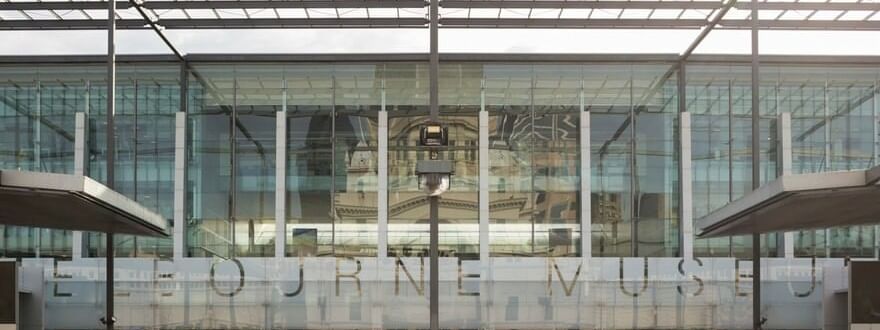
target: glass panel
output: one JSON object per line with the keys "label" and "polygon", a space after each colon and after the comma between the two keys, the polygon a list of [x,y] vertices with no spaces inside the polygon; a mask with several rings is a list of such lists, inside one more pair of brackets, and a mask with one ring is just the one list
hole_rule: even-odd
{"label": "glass panel", "polygon": [[[173,199],[175,119],[174,115],[180,108],[179,66],[137,66],[119,69],[116,97],[115,131],[116,135],[115,182],[114,189],[163,216],[171,222],[173,215]],[[102,182],[106,182],[106,84],[102,81],[92,81],[89,85],[89,146],[90,154],[88,168],[90,176]],[[172,238],[155,238],[118,235],[114,241],[116,255],[124,257],[172,257]],[[99,257],[106,255],[104,235],[97,233],[85,233],[86,256]]]}
{"label": "glass panel", "polygon": [[532,158],[534,187],[533,195],[535,208],[534,216],[535,254],[540,255],[563,257],[574,257],[580,255],[580,167],[580,152],[581,66],[542,66],[534,66]]}
{"label": "glass panel", "polygon": [[[428,81],[427,66],[418,64],[385,64],[385,75],[386,110],[389,111],[388,134],[388,202],[388,255],[400,257],[427,255],[429,240],[429,227],[428,223],[429,209],[426,196],[419,188],[415,170],[417,160],[426,158],[426,153],[418,149],[419,125],[426,120],[428,113]],[[441,255],[450,254],[450,247],[441,241]]]}
{"label": "glass panel", "polygon": [[[87,95],[85,85],[92,68],[86,68],[44,66],[46,67],[0,67],[0,129],[0,168],[42,172],[73,173],[74,161],[75,112],[86,110]],[[72,251],[70,231],[0,226],[3,242],[0,246],[0,257],[50,257],[71,258]]]}
{"label": "glass panel", "polygon": [[535,206],[532,145],[533,147],[532,84],[532,68],[528,65],[484,65],[483,71],[485,102],[485,110],[489,112],[489,171],[490,175],[489,208],[489,232],[490,256],[530,256],[542,252],[535,236],[535,224],[533,220]]}
{"label": "glass panel", "polygon": [[335,229],[334,234],[335,255],[340,256],[377,256],[378,137],[378,112],[381,108],[382,91],[381,66],[373,65],[347,65],[335,67],[335,112],[334,135],[335,139],[334,168],[335,183],[334,198]]}
{"label": "glass panel", "polygon": [[[702,217],[732,201],[733,195],[732,180],[732,164],[733,146],[731,142],[732,131],[729,93],[731,86],[729,80],[715,81],[715,76],[725,73],[728,68],[688,66],[687,104],[692,120],[692,162],[693,215],[695,219]],[[701,257],[725,257],[730,255],[730,238],[694,239],[694,255]]]}
{"label": "glass panel", "polygon": [[333,167],[328,165],[333,161],[332,131],[333,91],[332,66],[292,66],[284,68],[287,91],[287,169],[286,188],[287,192],[286,207],[286,256],[324,256],[333,254],[333,230],[331,218],[331,185]]}
{"label": "glass panel", "polygon": [[232,139],[232,121],[234,102],[234,76],[230,66],[205,66],[196,68],[200,74],[189,81],[188,120],[187,196],[188,207],[187,214],[187,249],[189,257],[205,257],[218,256],[226,258],[231,257],[233,252],[232,191]]}
{"label": "glass panel", "polygon": [[233,134],[234,176],[233,213],[235,255],[245,257],[274,256],[275,228],[275,166],[276,112],[282,111],[283,99],[281,73],[278,66],[243,66],[236,66],[235,115]]}
{"label": "glass panel", "polygon": [[449,256],[455,256],[465,259],[479,259],[479,162],[478,157],[480,94],[482,66],[465,64],[447,64],[440,67],[440,121],[445,124],[448,130],[449,146],[446,151],[440,153],[440,157],[453,162],[455,173],[451,176],[450,189],[441,196],[439,205],[440,233],[440,242],[444,250],[449,250]]}
{"label": "glass panel", "polygon": [[604,257],[609,256],[632,256],[634,251],[632,241],[633,225],[629,222],[633,214],[633,162],[632,154],[633,134],[631,125],[632,83],[630,68],[626,66],[586,66],[584,74],[584,103],[591,116],[591,211],[592,256]]}

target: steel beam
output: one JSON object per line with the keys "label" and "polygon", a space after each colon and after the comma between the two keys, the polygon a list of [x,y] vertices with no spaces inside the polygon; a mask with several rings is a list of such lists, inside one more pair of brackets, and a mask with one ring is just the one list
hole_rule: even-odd
{"label": "steel beam", "polygon": [[[422,28],[426,26],[428,20],[416,17],[394,18],[364,18],[262,18],[240,19],[161,19],[156,23],[166,29],[270,29],[293,28]],[[0,30],[103,30],[107,24],[107,20],[99,19],[54,19],[50,20],[0,20]],[[117,19],[117,29],[150,29],[149,24],[142,19]]]}
{"label": "steel beam", "polygon": [[711,10],[720,8],[719,3],[706,1],[591,1],[542,0],[541,1],[525,0],[444,0],[439,4],[444,8],[494,8],[517,9],[688,9]]}
{"label": "steel beam", "polygon": [[[245,1],[216,0],[212,1],[152,1],[144,3],[144,7],[155,10],[224,9],[274,9],[297,8],[423,8],[428,5],[428,1],[416,0],[308,0],[286,1],[253,0]],[[523,0],[446,0],[439,3],[442,8],[471,8],[546,9],[554,8],[567,9],[669,9],[713,10],[722,8],[720,3],[711,1],[617,1]],[[760,10],[786,10],[809,11],[817,10],[850,11],[880,11],[880,3],[872,2],[761,2],[757,5]],[[107,5],[102,1],[75,1],[69,2],[49,1],[0,2],[0,11],[31,10],[103,10]],[[131,8],[131,4],[123,1],[117,1],[117,8],[123,10]],[[736,5],[737,9],[750,10],[752,5],[748,3]]]}
{"label": "steel beam", "polygon": [[[722,4],[714,1],[586,1],[556,0],[543,0],[539,1],[527,0],[444,0],[439,4],[444,8],[493,8],[516,9],[640,9],[655,10],[659,9],[700,10],[716,10],[722,8]],[[762,2],[757,5],[762,10],[794,10],[801,11],[824,10],[880,11],[880,3],[835,2],[817,2],[813,3],[801,2]],[[745,3],[736,5],[736,9],[750,10],[752,4]]]}
{"label": "steel beam", "polygon": [[439,19],[443,28],[592,28],[611,29],[615,28],[672,29],[695,29],[706,25],[708,20],[702,19],[586,19],[528,18],[469,18],[448,17]]}
{"label": "steel beam", "polygon": [[[152,1],[144,3],[144,7],[155,10],[168,10],[177,9],[181,10],[196,9],[274,9],[297,8],[423,8],[428,4],[421,0],[306,0],[284,1],[251,0],[245,1],[214,0],[210,1]],[[107,5],[102,1],[75,1],[67,2],[45,1],[25,1],[21,2],[6,2],[0,3],[0,11],[21,10],[94,10],[105,9]],[[122,10],[132,8],[131,4],[124,1],[117,1],[117,9]]]}

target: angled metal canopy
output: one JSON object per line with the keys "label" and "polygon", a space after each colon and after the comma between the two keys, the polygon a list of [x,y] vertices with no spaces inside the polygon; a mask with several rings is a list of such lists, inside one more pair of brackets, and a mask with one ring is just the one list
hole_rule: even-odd
{"label": "angled metal canopy", "polygon": [[[429,0],[301,0],[283,1],[261,0],[235,1],[228,0],[202,1],[187,0],[173,1],[167,0],[139,1],[138,5],[118,0],[117,25],[119,29],[146,29],[150,20],[166,29],[256,29],[279,28],[428,28],[430,23]],[[696,29],[710,25],[710,18],[724,7],[724,2],[716,0],[644,0],[622,1],[596,0],[439,0],[437,17],[439,28],[557,28],[646,29]],[[761,13],[759,28],[769,30],[880,30],[880,3],[866,0],[823,2],[800,0],[766,0],[756,4]],[[86,1],[0,0],[0,30],[92,30],[106,28],[106,1]],[[717,29],[747,29],[751,27],[750,16],[752,5],[747,1],[735,5],[724,19],[717,23]],[[139,5],[151,18],[145,19],[135,10]]]}
{"label": "angled metal canopy", "polygon": [[866,224],[880,222],[880,166],[866,170],[790,175],[785,175],[763,186],[741,198],[697,220],[698,236],[705,238],[746,234],[804,230]]}
{"label": "angled metal canopy", "polygon": [[76,230],[149,236],[169,236],[169,231],[166,219],[117,192],[88,177],[77,175],[2,170],[0,177],[0,224],[71,230]]}

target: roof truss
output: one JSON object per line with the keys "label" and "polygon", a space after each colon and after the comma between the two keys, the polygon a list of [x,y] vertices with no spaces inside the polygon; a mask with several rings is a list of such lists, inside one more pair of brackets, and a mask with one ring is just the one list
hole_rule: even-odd
{"label": "roof truss", "polygon": [[[237,1],[147,0],[140,5],[155,18],[155,23],[167,29],[245,29],[284,28],[425,28],[429,26],[428,0],[304,0],[282,1],[260,0]],[[596,0],[440,0],[439,21],[441,28],[591,28],[614,29],[697,29],[707,26],[714,14],[722,8],[724,2],[715,0],[644,0],[622,1]],[[880,30],[880,2],[871,0],[811,2],[804,0],[765,0],[759,3],[761,29],[802,30]],[[106,25],[106,1],[84,1],[0,0],[0,30],[63,30],[104,29]],[[749,29],[750,1],[741,1],[717,24],[716,29]],[[141,29],[149,27],[130,2],[117,0],[118,29]]]}

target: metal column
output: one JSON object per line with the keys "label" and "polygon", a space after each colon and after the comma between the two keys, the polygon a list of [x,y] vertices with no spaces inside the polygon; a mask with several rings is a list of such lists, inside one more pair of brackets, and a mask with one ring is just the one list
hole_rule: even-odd
{"label": "metal column", "polygon": [[[107,120],[106,125],[106,185],[112,190],[115,186],[114,164],[115,158],[115,89],[116,85],[115,48],[115,31],[116,9],[116,0],[108,1],[107,38],[108,47],[107,52],[107,107],[106,116]],[[105,269],[106,277],[106,301],[105,322],[107,330],[113,330],[115,321],[114,312],[114,255],[113,232],[106,232],[106,265]]]}
{"label": "metal column", "polygon": [[580,191],[581,196],[580,200],[581,210],[581,243],[582,265],[586,270],[589,267],[588,262],[592,256],[591,215],[591,143],[590,112],[586,111],[583,87],[583,81],[579,95],[580,137],[580,158],[581,162],[580,167]]}
{"label": "metal column", "polygon": [[174,219],[173,236],[173,257],[175,261],[185,257],[185,233],[186,229],[185,214],[186,207],[185,202],[186,190],[186,156],[185,152],[186,142],[186,112],[175,112],[175,136],[174,159],[174,211],[173,215]]}
{"label": "metal column", "polygon": [[[435,330],[439,329],[439,234],[438,216],[439,200],[439,196],[433,196],[428,198],[430,199],[430,245],[429,249],[430,259],[430,329]],[[437,122],[439,118],[439,65],[438,42],[438,31],[439,25],[438,4],[439,0],[430,0],[430,43],[429,68],[430,90],[429,96],[430,104],[430,116],[431,120]]]}
{"label": "metal column", "polygon": [[287,129],[286,125],[287,109],[286,101],[287,97],[286,87],[283,91],[283,100],[282,111],[276,112],[276,127],[275,174],[275,225],[276,233],[274,253],[276,258],[284,258],[286,245],[286,179],[287,175],[286,171]]}
{"label": "metal column", "polygon": [[385,93],[383,88],[382,95],[382,109],[379,113],[378,122],[378,180],[377,211],[377,239],[378,251],[377,256],[380,260],[388,256],[388,114],[385,108]]}
{"label": "metal column", "polygon": [[681,233],[680,237],[682,257],[689,260],[693,258],[693,244],[694,240],[693,233],[692,185],[691,132],[691,119],[690,114],[687,110],[686,87],[686,66],[684,62],[679,62],[677,76],[678,101],[679,121],[679,173],[680,195]]}
{"label": "metal column", "polygon": [[[75,127],[74,150],[74,175],[85,175],[86,161],[87,157],[86,136],[87,123],[86,120],[86,113],[82,112],[77,112],[75,115]],[[72,258],[76,260],[83,257],[83,239],[84,233],[81,231],[74,231],[72,234]]]}
{"label": "metal column", "polygon": [[[751,19],[751,117],[752,137],[751,141],[752,167],[752,187],[755,191],[760,185],[760,122],[759,57],[759,33],[758,0],[751,0]],[[762,325],[761,306],[761,289],[760,285],[761,277],[760,261],[761,249],[760,234],[756,233],[752,234],[753,272],[753,329],[760,329]]]}
{"label": "metal column", "polygon": [[681,217],[681,231],[682,257],[689,260],[693,258],[693,244],[694,240],[692,200],[691,135],[691,114],[688,112],[681,112],[679,120],[680,138],[679,144],[680,160],[680,185],[681,203],[680,207]]}
{"label": "metal column", "polygon": [[[791,114],[788,112],[783,112],[778,115],[777,122],[777,142],[778,166],[778,176],[792,175],[792,151],[791,128]],[[794,258],[794,232],[785,232],[783,240],[783,249],[785,258]]]}

